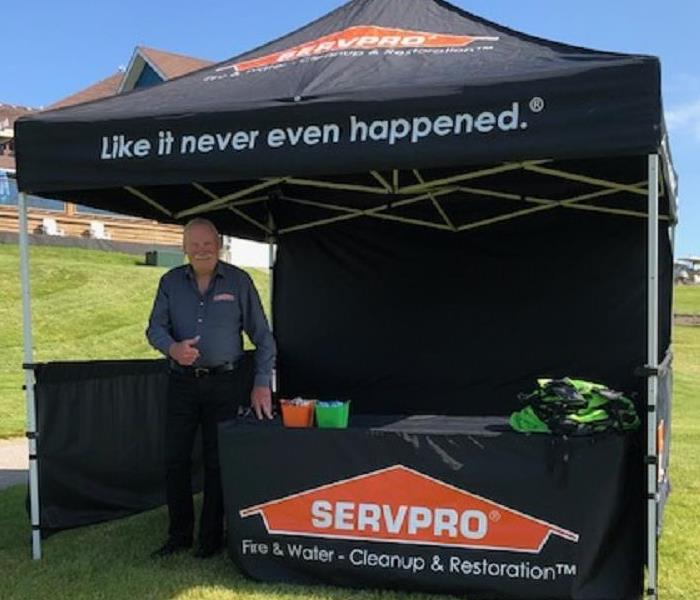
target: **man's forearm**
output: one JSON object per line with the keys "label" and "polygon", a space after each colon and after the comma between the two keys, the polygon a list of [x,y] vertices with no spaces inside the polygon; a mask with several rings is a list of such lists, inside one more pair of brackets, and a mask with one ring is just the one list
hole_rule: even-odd
{"label": "man's forearm", "polygon": [[146,333],[147,338],[152,347],[161,352],[164,356],[168,357],[170,348],[175,341],[169,333],[162,328],[149,326],[149,327]]}
{"label": "man's forearm", "polygon": [[170,346],[175,342],[170,333],[170,325],[169,310],[166,288],[163,277],[159,284],[146,331],[146,336],[151,346],[158,350],[167,357],[169,353]]}
{"label": "man's forearm", "polygon": [[247,286],[242,304],[243,308],[243,328],[256,348],[254,355],[255,369],[255,387],[270,387],[276,355],[276,345],[265,315],[260,298],[251,279],[247,277]]}
{"label": "man's forearm", "polygon": [[272,375],[272,371],[274,367],[276,355],[276,347],[274,339],[272,335],[268,330],[266,335],[259,337],[262,339],[253,340],[256,345],[256,349],[254,354],[255,372],[255,386],[266,387],[270,387]]}

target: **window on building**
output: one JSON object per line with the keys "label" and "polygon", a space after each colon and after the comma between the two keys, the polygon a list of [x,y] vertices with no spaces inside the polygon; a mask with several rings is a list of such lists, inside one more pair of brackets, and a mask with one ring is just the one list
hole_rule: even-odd
{"label": "window on building", "polygon": [[149,87],[163,82],[163,80],[149,64],[145,64],[143,69],[136,82],[134,85],[134,89]]}

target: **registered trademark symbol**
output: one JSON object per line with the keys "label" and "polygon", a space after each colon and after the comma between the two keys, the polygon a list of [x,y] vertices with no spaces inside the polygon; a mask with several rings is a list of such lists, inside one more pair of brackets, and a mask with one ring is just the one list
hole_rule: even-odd
{"label": "registered trademark symbol", "polygon": [[489,519],[493,522],[497,522],[501,519],[501,515],[499,511],[495,510],[491,510],[489,514]]}
{"label": "registered trademark symbol", "polygon": [[544,110],[545,104],[544,99],[540,97],[533,97],[529,103],[530,110],[533,112],[538,113]]}

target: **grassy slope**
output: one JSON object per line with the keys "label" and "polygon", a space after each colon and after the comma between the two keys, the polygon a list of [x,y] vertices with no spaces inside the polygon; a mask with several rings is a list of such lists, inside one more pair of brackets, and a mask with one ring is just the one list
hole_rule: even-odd
{"label": "grassy slope", "polygon": [[[148,345],[144,337],[144,329],[158,281],[165,269],[141,266],[137,257],[121,254],[70,248],[40,247],[31,248],[30,266],[35,362],[58,360],[143,358],[159,356]],[[0,347],[0,437],[21,434],[25,429],[22,360],[23,356],[18,246],[0,244],[0,339],[4,340]],[[266,272],[252,269],[251,273],[264,301],[268,296],[268,280]]]}
{"label": "grassy slope", "polygon": [[696,600],[700,595],[700,507],[697,502],[700,495],[700,467],[698,461],[700,454],[700,337],[700,327],[675,327],[674,332],[674,378],[670,475],[672,484],[672,489],[664,524],[664,530],[660,546],[660,597],[664,599],[681,599]]}
{"label": "grassy slope", "polygon": [[681,314],[700,314],[700,286],[676,286],[674,289],[674,312]]}

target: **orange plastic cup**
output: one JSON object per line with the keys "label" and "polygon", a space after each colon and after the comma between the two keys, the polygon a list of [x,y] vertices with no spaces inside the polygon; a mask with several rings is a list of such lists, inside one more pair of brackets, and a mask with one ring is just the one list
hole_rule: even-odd
{"label": "orange plastic cup", "polygon": [[289,400],[281,399],[280,402],[283,423],[285,427],[299,428],[310,427],[313,425],[314,412],[315,402],[311,400],[301,405],[292,404]]}

